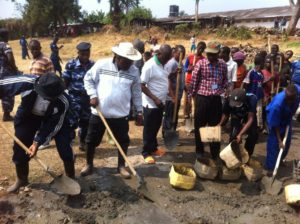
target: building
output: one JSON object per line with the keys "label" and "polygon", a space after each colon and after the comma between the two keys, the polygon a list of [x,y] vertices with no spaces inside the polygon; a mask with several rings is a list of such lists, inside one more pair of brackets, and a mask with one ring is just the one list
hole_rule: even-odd
{"label": "building", "polygon": [[[214,27],[235,25],[238,26],[257,27],[259,26],[269,28],[274,27],[274,22],[276,19],[280,20],[283,16],[288,22],[292,16],[292,10],[290,6],[280,6],[282,7],[263,8],[242,10],[228,11],[222,12],[202,13],[198,15],[198,20],[202,27]],[[192,24],[195,20],[195,16],[193,15],[191,16],[162,18],[155,20],[155,25],[170,29],[174,28],[178,24],[188,23]],[[297,27],[300,28],[300,23],[299,21]]]}

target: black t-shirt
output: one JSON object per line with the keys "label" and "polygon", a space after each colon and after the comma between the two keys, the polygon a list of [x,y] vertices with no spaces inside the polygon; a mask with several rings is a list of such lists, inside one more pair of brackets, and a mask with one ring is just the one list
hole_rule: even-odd
{"label": "black t-shirt", "polygon": [[241,107],[231,107],[229,103],[229,99],[226,100],[223,107],[223,113],[227,115],[231,115],[236,118],[241,120],[242,122],[246,122],[248,118],[248,113],[251,112],[255,114],[256,114],[257,98],[254,94],[248,94],[247,92],[246,96],[246,100]]}

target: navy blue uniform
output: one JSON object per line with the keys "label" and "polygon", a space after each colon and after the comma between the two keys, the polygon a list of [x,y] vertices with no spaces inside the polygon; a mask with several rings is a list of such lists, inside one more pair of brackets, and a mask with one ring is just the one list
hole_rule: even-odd
{"label": "navy blue uniform", "polygon": [[[12,50],[8,43],[4,42],[0,42],[0,78],[2,78],[8,76],[16,75],[16,71],[13,70],[9,64],[8,61],[7,55],[8,53],[12,53]],[[14,97],[4,96],[0,99],[2,99],[2,105],[3,111],[9,113],[13,110],[14,104]]]}
{"label": "navy blue uniform", "polygon": [[[22,100],[14,120],[15,136],[17,137],[28,147],[30,147],[34,140],[40,145],[47,141],[49,141],[54,137],[56,144],[61,159],[65,162],[73,162],[73,154],[71,146],[71,137],[72,127],[74,124],[74,119],[72,114],[72,110],[68,108],[73,106],[69,104],[70,100],[69,96],[65,93],[64,93],[54,101],[45,101],[43,100],[37,103],[38,95],[33,89],[33,85],[35,81],[35,76],[19,76],[15,77],[11,77],[0,80],[0,96],[6,95],[11,96],[22,92]],[[28,162],[30,158],[19,145],[14,142],[13,149],[14,150],[13,157],[13,162],[16,164],[23,164]],[[36,106],[37,105],[45,104],[41,107],[44,114],[37,113]]]}
{"label": "navy blue uniform", "polygon": [[29,75],[19,75],[15,76],[7,76],[0,79],[0,99],[2,99],[4,97],[14,97],[14,96],[19,94],[22,92],[33,89],[33,84],[35,83],[35,79],[39,76]]}
{"label": "navy blue uniform", "polygon": [[50,58],[53,64],[55,72],[58,71],[61,76],[62,69],[60,63],[60,59],[61,61],[59,54],[59,49],[57,45],[57,44],[52,42],[50,45],[51,53],[51,54]]}
{"label": "navy blue uniform", "polygon": [[245,148],[248,152],[250,156],[252,155],[258,138],[257,122],[256,115],[257,97],[253,94],[246,94],[246,102],[240,107],[231,107],[229,103],[229,100],[226,100],[223,107],[223,113],[227,115],[231,115],[231,127],[230,142],[237,136],[243,127],[243,126],[247,121],[249,112],[252,112],[255,116],[255,117],[252,124],[248,130],[247,131],[247,136],[248,134],[245,144]]}
{"label": "navy blue uniform", "polygon": [[80,142],[84,143],[85,138],[87,133],[88,125],[91,114],[90,104],[90,99],[86,92],[84,86],[84,82],[83,80],[86,73],[94,64],[94,62],[90,60],[86,65],[81,64],[78,58],[69,61],[66,65],[65,70],[62,76],[66,83],[69,85],[67,86],[73,107],[73,113],[75,117],[76,122],[75,127],[79,126],[79,132]]}
{"label": "navy blue uniform", "polygon": [[19,42],[21,46],[22,50],[22,59],[26,59],[26,57],[27,55],[29,59],[28,50],[28,45],[27,40],[23,37],[22,36]]}

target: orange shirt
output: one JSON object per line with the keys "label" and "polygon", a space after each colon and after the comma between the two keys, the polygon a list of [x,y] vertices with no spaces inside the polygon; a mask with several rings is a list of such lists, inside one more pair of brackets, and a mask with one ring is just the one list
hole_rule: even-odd
{"label": "orange shirt", "polygon": [[[205,58],[205,57],[201,55],[202,56],[197,57],[196,55],[196,59],[194,54],[193,54],[191,54],[191,56],[190,54],[186,60],[185,67],[186,71],[188,70],[189,66],[195,66],[199,60],[201,60]],[[186,77],[185,81],[188,85],[191,81],[192,77],[192,72],[186,72]]]}
{"label": "orange shirt", "polygon": [[239,66],[237,70],[237,80],[234,84],[234,88],[240,88],[247,74],[247,69],[245,65],[244,64],[240,66]]}

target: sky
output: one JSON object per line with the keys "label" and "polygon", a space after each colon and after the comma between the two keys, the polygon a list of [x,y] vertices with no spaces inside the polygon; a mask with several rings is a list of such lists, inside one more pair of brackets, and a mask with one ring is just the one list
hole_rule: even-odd
{"label": "sky", "polygon": [[[200,0],[199,7],[199,13],[214,12],[234,10],[258,8],[267,7],[282,6],[289,5],[289,0]],[[153,16],[157,18],[167,17],[169,13],[169,5],[178,5],[180,11],[182,10],[190,15],[194,14],[194,4],[195,0],[142,0],[141,4],[143,7],[151,9]],[[10,0],[0,0],[0,19],[9,18],[20,17],[20,13],[16,9],[13,3],[10,2]],[[97,3],[97,0],[79,0],[79,4],[81,5],[82,9],[91,12],[97,10],[101,10],[108,13],[109,7],[108,0],[101,0],[101,4]],[[25,3],[25,0],[16,0],[20,3]]]}

